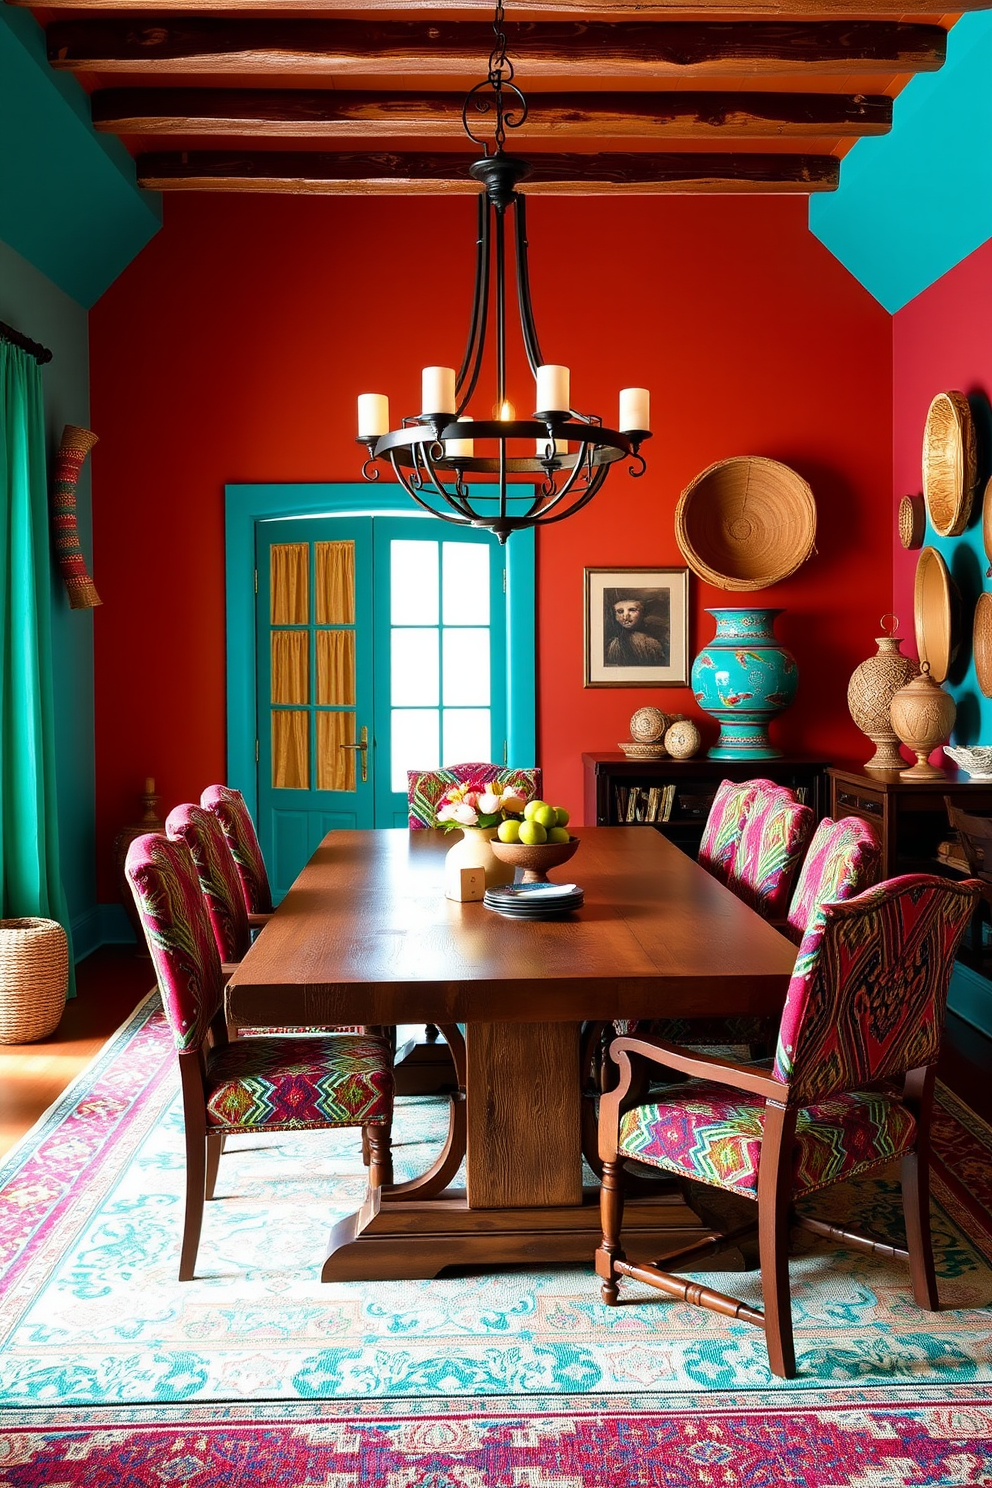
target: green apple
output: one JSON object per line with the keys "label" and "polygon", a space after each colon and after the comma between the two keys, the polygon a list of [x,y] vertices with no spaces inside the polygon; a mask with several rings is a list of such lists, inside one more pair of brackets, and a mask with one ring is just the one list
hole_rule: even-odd
{"label": "green apple", "polygon": [[546,829],[550,829],[558,825],[556,807],[545,804],[539,807],[534,813],[532,819],[537,822]]}
{"label": "green apple", "polygon": [[554,826],[548,832],[548,842],[557,844],[566,843],[571,840],[570,835],[566,827],[559,826]]}
{"label": "green apple", "polygon": [[525,820],[519,827],[519,841],[527,845],[544,845],[547,841],[548,833],[544,826],[534,820]]}
{"label": "green apple", "polygon": [[543,800],[535,799],[528,802],[524,809],[524,816],[525,820],[531,820],[535,818],[538,811],[546,807],[546,803]]}
{"label": "green apple", "polygon": [[507,843],[515,843],[519,841],[521,824],[517,819],[505,819],[499,826],[497,830],[497,836],[500,841]]}
{"label": "green apple", "polygon": [[569,811],[562,807],[556,808],[557,824],[558,827],[564,827],[568,824],[570,817]]}

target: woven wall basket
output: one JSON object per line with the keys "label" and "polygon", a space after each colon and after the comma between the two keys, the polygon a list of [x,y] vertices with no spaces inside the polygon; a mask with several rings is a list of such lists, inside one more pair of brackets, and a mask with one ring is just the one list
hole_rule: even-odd
{"label": "woven wall basket", "polygon": [[923,545],[926,523],[926,509],[923,497],[906,495],[901,499],[898,510],[898,528],[901,545],[908,550],[918,549]]}
{"label": "woven wall basket", "polygon": [[931,675],[936,682],[943,683],[961,644],[961,602],[960,593],[940,553],[932,547],[925,547],[921,551],[917,564],[914,589],[914,617],[917,648],[921,664],[925,661],[929,663]]}
{"label": "woven wall basket", "polygon": [[676,538],[688,564],[697,575],[720,589],[750,592],[766,588],[794,573],[813,552],[816,532],[816,504],[811,488],[795,471],[773,459],[752,456],[731,458],[715,463],[698,475],[683,492],[675,512]]}
{"label": "woven wall basket", "polygon": [[985,697],[992,697],[992,593],[984,592],[979,597],[975,608],[973,624],[973,652],[976,676],[980,689]]}
{"label": "woven wall basket", "polygon": [[977,477],[976,433],[968,401],[961,392],[950,391],[937,394],[931,403],[924,431],[922,458],[923,491],[931,524],[938,535],[946,537],[959,535],[964,531],[969,519]]}
{"label": "woven wall basket", "polygon": [[28,1043],[47,1037],[56,1028],[65,1005],[68,979],[68,947],[65,931],[56,921],[40,918],[0,919],[0,1044]]}

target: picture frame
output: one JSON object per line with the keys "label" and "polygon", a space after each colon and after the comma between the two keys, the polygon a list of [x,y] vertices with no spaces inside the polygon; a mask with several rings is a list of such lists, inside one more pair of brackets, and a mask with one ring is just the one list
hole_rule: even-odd
{"label": "picture frame", "polygon": [[689,677],[688,567],[631,566],[622,568],[584,568],[584,687],[615,687],[688,686]]}

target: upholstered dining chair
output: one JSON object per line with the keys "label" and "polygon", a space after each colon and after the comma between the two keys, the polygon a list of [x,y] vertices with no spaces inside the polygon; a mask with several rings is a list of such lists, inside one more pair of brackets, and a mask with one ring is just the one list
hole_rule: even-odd
{"label": "upholstered dining chair", "polygon": [[[838,1239],[851,1248],[908,1259],[916,1305],[935,1311],[938,1300],[929,1226],[929,1132],[935,1070],[954,955],[981,888],[973,879],[958,884],[921,874],[892,879],[847,901],[827,904],[802,942],[780,1027],[772,1069],[699,1054],[650,1037],[624,1036],[613,1041],[610,1054],[620,1068],[620,1083],[601,1100],[599,1129],[603,1237],[594,1261],[606,1304],[617,1304],[619,1280],[629,1276],[677,1298],[763,1328],[772,1372],[788,1379],[796,1373],[787,1256],[789,1220],[821,1236]],[[663,1263],[630,1262],[622,1246],[623,1164],[628,1158],[756,1201],[756,1219],[662,1258]],[[907,1247],[884,1245],[793,1210],[793,1201],[895,1160],[900,1159]],[[764,1310],[671,1273],[758,1229]],[[645,1101],[638,1093],[652,1065],[678,1071],[691,1079]]]}
{"label": "upholstered dining chair", "polygon": [[811,839],[796,880],[784,932],[799,945],[825,903],[850,899],[876,883],[881,871],[881,850],[879,840],[872,826],[861,818],[847,817],[834,821],[828,817],[820,821]]}
{"label": "upholstered dining chair", "polygon": [[728,884],[732,876],[737,848],[749,811],[760,800],[782,791],[789,799],[796,799],[788,789],[764,778],[757,778],[741,782],[723,780],[718,787],[708,814],[696,860],[724,885]]}
{"label": "upholstered dining chair", "polygon": [[201,794],[200,805],[219,820],[235,864],[251,925],[262,925],[273,909],[272,895],[263,857],[254,824],[241,792],[220,783],[207,787]]}
{"label": "upholstered dining chair", "polygon": [[753,803],[748,811],[737,845],[728,884],[738,896],[766,919],[785,921],[795,875],[815,826],[815,812],[779,788],[771,792],[763,792]]}
{"label": "upholstered dining chair", "polygon": [[470,782],[489,783],[496,781],[518,787],[523,795],[528,798],[539,796],[542,788],[542,772],[539,766],[518,769],[487,763],[462,763],[440,769],[407,771],[408,786],[409,829],[418,830],[437,826],[436,812],[439,801],[453,785],[462,785]]}
{"label": "upholstered dining chair", "polygon": [[223,1014],[223,970],[197,875],[186,845],[155,833],[138,837],[127,850],[126,871],[139,913],[178,1056],[185,1122],[186,1202],[178,1279],[189,1280],[194,1274],[205,1200],[212,1199],[224,1137],[238,1133],[258,1134],[360,1126],[370,1151],[369,1184],[373,1191],[392,1181],[390,1139],[393,1097],[391,1055],[384,1039],[366,1035],[336,1035],[325,1038],[264,1038],[229,1042]]}

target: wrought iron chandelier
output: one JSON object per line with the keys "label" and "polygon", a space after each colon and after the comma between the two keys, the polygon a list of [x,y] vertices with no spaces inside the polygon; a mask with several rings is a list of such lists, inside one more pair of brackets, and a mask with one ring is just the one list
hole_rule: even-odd
{"label": "wrought iron chandelier", "polygon": [[[358,397],[358,440],[369,452],[361,473],[371,482],[379,478],[378,460],[388,458],[396,477],[418,506],[448,522],[491,529],[502,544],[513,531],[558,521],[583,509],[601,489],[612,463],[627,458],[631,476],[641,476],[647,468],[639,447],[649,436],[649,391],[631,387],[620,392],[618,430],[605,427],[598,415],[580,413],[570,407],[569,368],[544,362],[537,336],[529,286],[526,199],[515,188],[532,171],[529,162],[504,152],[506,129],[521,127],[529,110],[507,54],[502,0],[497,0],[494,22],[495,41],[486,78],[470,90],[462,110],[464,133],[485,152],[468,170],[484,189],[479,195],[474,298],[462,368],[427,367],[422,370],[422,413],[404,418],[400,429],[390,430],[388,397],[371,392]],[[524,349],[536,383],[536,410],[530,419],[517,419],[506,390],[507,216],[513,211],[517,303]],[[465,413],[481,378],[492,299],[495,324],[495,396],[491,418],[479,420]],[[472,114],[493,115],[492,144],[472,131]]]}

